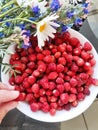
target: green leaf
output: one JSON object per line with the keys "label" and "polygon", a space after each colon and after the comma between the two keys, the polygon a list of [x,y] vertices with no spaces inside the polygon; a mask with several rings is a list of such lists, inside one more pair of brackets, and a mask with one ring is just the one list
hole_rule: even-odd
{"label": "green leaf", "polygon": [[7,74],[10,70],[10,68],[9,68],[3,73]]}
{"label": "green leaf", "polygon": [[16,73],[21,74],[21,72],[17,70],[14,70]]}
{"label": "green leaf", "polygon": [[16,77],[16,72],[14,70],[14,77]]}
{"label": "green leaf", "polygon": [[3,66],[2,71],[3,73],[5,69],[5,66]]}

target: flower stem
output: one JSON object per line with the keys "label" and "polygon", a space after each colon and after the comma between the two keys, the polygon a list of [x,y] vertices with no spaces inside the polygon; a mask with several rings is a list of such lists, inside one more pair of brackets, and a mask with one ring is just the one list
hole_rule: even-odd
{"label": "flower stem", "polygon": [[14,4],[16,0],[11,0],[11,1],[7,3],[2,7],[1,6],[0,11],[5,8],[12,4]]}
{"label": "flower stem", "polygon": [[17,18],[5,20],[6,21],[1,21],[0,24],[8,22],[16,21],[19,20],[31,23],[36,25],[38,23],[25,18],[18,18],[17,16]]}
{"label": "flower stem", "polygon": [[15,8],[12,8],[0,15],[0,18],[4,17],[5,15],[10,13],[11,12],[12,12],[16,9],[18,9],[18,7],[13,7]]}
{"label": "flower stem", "polygon": [[24,9],[19,15],[18,17],[22,17],[22,16],[24,12]]}

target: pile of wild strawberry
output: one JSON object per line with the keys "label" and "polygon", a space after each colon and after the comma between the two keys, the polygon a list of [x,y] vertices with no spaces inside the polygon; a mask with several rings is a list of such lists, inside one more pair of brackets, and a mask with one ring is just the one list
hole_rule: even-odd
{"label": "pile of wild strawberry", "polygon": [[27,49],[24,49],[15,48],[16,52],[12,54],[10,60],[10,64],[14,66],[14,70],[18,72],[17,73],[15,77],[12,73],[12,75],[9,80],[10,84],[15,86],[15,89],[20,91],[20,95],[17,99],[17,100],[24,101],[28,102],[32,111],[35,112],[39,110],[40,110],[46,113],[50,112],[51,115],[55,115],[56,111],[59,110],[65,109],[70,111],[71,107],[76,107],[78,104],[78,102],[84,100],[86,96],[90,94],[89,86],[92,84],[96,85],[96,80],[91,77],[93,73],[93,66],[94,66],[96,62],[92,53],[91,52],[92,48],[91,44],[88,43],[90,42],[85,42],[83,46],[78,39],[74,37],[71,37],[69,33],[67,32],[63,34],[55,33],[55,38],[50,40],[50,43],[46,43],[42,50],[38,48],[37,44],[37,40],[36,38],[32,36],[31,38],[32,46]]}

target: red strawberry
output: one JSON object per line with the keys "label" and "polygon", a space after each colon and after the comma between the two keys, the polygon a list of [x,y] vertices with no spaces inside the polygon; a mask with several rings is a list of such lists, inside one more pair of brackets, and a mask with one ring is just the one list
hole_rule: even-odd
{"label": "red strawberry", "polygon": [[27,66],[29,69],[34,69],[35,67],[35,63],[31,61],[31,62],[28,63]]}
{"label": "red strawberry", "polygon": [[34,54],[30,54],[28,57],[29,61],[33,62],[36,61],[36,55]]}
{"label": "red strawberry", "polygon": [[36,81],[36,80],[35,76],[31,75],[33,76],[29,76],[27,79],[27,82],[31,84],[31,85],[35,83]]}
{"label": "red strawberry", "polygon": [[71,45],[74,47],[78,45],[79,43],[80,45],[80,43],[79,39],[75,37],[71,37],[69,40]]}
{"label": "red strawberry", "polygon": [[92,49],[92,47],[90,43],[89,42],[85,42],[84,45],[83,49],[87,51],[91,51]]}
{"label": "red strawberry", "polygon": [[23,63],[28,63],[28,57],[24,56],[22,57],[21,57],[20,61]]}
{"label": "red strawberry", "polygon": [[39,109],[39,104],[37,103],[32,103],[30,106],[31,110],[34,112],[38,111]]}
{"label": "red strawberry", "polygon": [[58,75],[57,72],[52,72],[48,75],[48,79],[52,80],[56,79]]}
{"label": "red strawberry", "polygon": [[53,55],[49,55],[45,56],[43,60],[47,63],[50,63],[55,61],[55,59]]}
{"label": "red strawberry", "polygon": [[20,93],[18,98],[14,99],[17,101],[24,101],[26,97],[26,95],[23,91],[22,93]]}
{"label": "red strawberry", "polygon": [[49,62],[48,67],[47,69],[51,71],[55,71],[56,69],[56,64],[54,63],[50,63]]}
{"label": "red strawberry", "polygon": [[15,77],[15,83],[18,84],[22,83],[23,81],[23,77],[18,75],[16,76]]}
{"label": "red strawberry", "polygon": [[11,55],[11,59],[15,60],[19,60],[20,57],[19,57],[18,53],[15,53]]}
{"label": "red strawberry", "polygon": [[37,55],[37,59],[38,61],[43,60],[44,56],[42,53],[38,53]]}
{"label": "red strawberry", "polygon": [[56,109],[55,108],[51,108],[50,111],[49,111],[52,116],[54,116],[56,113]]}
{"label": "red strawberry", "polygon": [[46,71],[46,65],[43,61],[43,63],[39,64],[37,69],[38,71],[43,73],[44,72]]}
{"label": "red strawberry", "polygon": [[40,88],[39,84],[35,83],[31,86],[33,87],[31,88],[33,93],[38,93]]}
{"label": "red strawberry", "polygon": [[64,71],[64,66],[61,64],[57,64],[57,72],[59,73]]}
{"label": "red strawberry", "polygon": [[67,104],[69,100],[69,96],[68,93],[63,93],[60,95],[60,99],[63,104]]}
{"label": "red strawberry", "polygon": [[62,39],[58,38],[55,40],[55,44],[58,45],[62,44],[63,40],[62,42]]}
{"label": "red strawberry", "polygon": [[15,70],[23,71],[26,67],[26,65],[18,61],[14,61],[14,66]]}
{"label": "red strawberry", "polygon": [[59,57],[58,62],[59,64],[66,65],[66,59],[63,57]]}
{"label": "red strawberry", "polygon": [[28,53],[31,54],[34,52],[34,49],[31,47],[28,48]]}

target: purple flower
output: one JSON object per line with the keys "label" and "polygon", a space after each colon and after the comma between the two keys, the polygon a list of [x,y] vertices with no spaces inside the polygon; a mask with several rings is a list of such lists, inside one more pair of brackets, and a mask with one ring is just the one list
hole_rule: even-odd
{"label": "purple flower", "polygon": [[39,14],[40,10],[41,9],[37,6],[36,6],[32,8],[33,13],[35,14]]}
{"label": "purple flower", "polygon": [[66,25],[62,24],[61,27],[61,32],[65,32],[68,28]]}
{"label": "purple flower", "polygon": [[22,48],[27,49],[31,46],[31,43],[29,41],[28,44],[25,44],[23,41],[22,46]]}
{"label": "purple flower", "polygon": [[30,30],[27,30],[23,32],[22,35],[23,36],[24,34],[27,38],[28,37],[32,34],[30,34]]}
{"label": "purple flower", "polygon": [[84,14],[88,14],[89,13],[88,9],[84,8],[86,9],[83,10]]}
{"label": "purple flower", "polygon": [[23,30],[21,33],[21,34],[23,38],[22,48],[25,48],[26,49],[31,46],[30,37],[31,33],[30,35],[30,30]]}
{"label": "purple flower", "polygon": [[89,4],[89,2],[86,3],[85,4],[84,2],[83,7],[87,8]]}
{"label": "purple flower", "polygon": [[81,25],[82,23],[82,19],[77,17],[74,22],[75,25]]}
{"label": "purple flower", "polygon": [[22,29],[20,30],[25,30],[25,24],[19,24],[16,26],[18,26]]}
{"label": "purple flower", "polygon": [[7,27],[10,27],[11,25],[11,23],[9,22],[7,22],[5,23]]}
{"label": "purple flower", "polygon": [[60,7],[60,5],[59,0],[52,0],[50,7],[51,7],[52,11],[57,11]]}
{"label": "purple flower", "polygon": [[72,18],[74,15],[74,11],[68,11],[66,14],[68,18]]}

